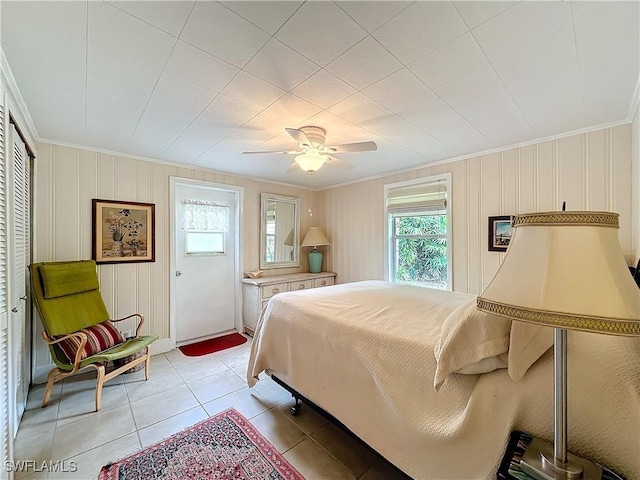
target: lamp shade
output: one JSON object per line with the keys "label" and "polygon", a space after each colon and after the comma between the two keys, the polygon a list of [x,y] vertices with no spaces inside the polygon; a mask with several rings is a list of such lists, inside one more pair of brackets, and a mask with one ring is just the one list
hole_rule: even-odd
{"label": "lamp shade", "polygon": [[283,245],[288,246],[293,246],[294,242],[294,229],[291,229],[291,230],[283,242]]}
{"label": "lamp shade", "polygon": [[302,170],[309,172],[313,172],[319,170],[328,158],[324,155],[320,155],[312,152],[313,153],[306,153],[295,157],[295,162],[299,165]]}
{"label": "lamp shade", "polygon": [[315,247],[321,245],[331,245],[328,239],[320,227],[310,227],[301,245],[301,246],[306,247]]}
{"label": "lamp shade", "polygon": [[631,276],[618,240],[618,214],[606,212],[568,211],[535,213],[514,216],[512,220],[513,234],[506,256],[495,277],[478,299],[478,309],[518,320],[562,328],[618,335],[640,335],[640,291]]}

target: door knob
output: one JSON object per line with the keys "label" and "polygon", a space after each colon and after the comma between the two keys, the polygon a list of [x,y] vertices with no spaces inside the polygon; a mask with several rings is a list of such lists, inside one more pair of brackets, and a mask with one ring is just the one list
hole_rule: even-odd
{"label": "door knob", "polygon": [[10,310],[14,313],[17,313],[18,312],[18,308],[16,307],[14,307]]}
{"label": "door knob", "polygon": [[176,277],[177,277],[181,276],[182,272],[179,270],[178,269],[175,273]]}

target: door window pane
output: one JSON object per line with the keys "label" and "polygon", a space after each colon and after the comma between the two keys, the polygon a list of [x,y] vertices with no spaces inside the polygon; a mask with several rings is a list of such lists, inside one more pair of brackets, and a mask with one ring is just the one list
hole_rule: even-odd
{"label": "door window pane", "polygon": [[225,236],[226,236],[224,232],[186,232],[186,240],[185,244],[186,250],[186,255],[219,255],[226,254]]}

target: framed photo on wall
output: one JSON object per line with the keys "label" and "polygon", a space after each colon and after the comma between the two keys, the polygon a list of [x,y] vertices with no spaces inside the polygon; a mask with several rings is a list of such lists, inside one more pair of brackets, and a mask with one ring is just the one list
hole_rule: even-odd
{"label": "framed photo on wall", "polygon": [[155,204],[97,199],[92,199],[93,210],[92,257],[97,263],[122,263],[155,262]]}
{"label": "framed photo on wall", "polygon": [[488,219],[488,251],[506,251],[511,239],[512,233],[511,216],[490,216]]}

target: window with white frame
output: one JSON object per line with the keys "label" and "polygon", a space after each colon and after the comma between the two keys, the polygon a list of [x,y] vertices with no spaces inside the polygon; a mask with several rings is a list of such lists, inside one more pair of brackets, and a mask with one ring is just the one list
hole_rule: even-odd
{"label": "window with white frame", "polygon": [[450,231],[449,210],[447,206],[447,197],[449,189],[449,176],[443,176],[418,182],[402,183],[387,186],[386,209],[388,222],[389,280],[394,282],[405,283],[440,289],[451,289],[450,268]]}
{"label": "window with white frame", "polygon": [[228,203],[214,202],[186,199],[182,201],[184,218],[183,229],[185,233],[185,255],[226,255],[226,240],[230,219],[230,207]]}

